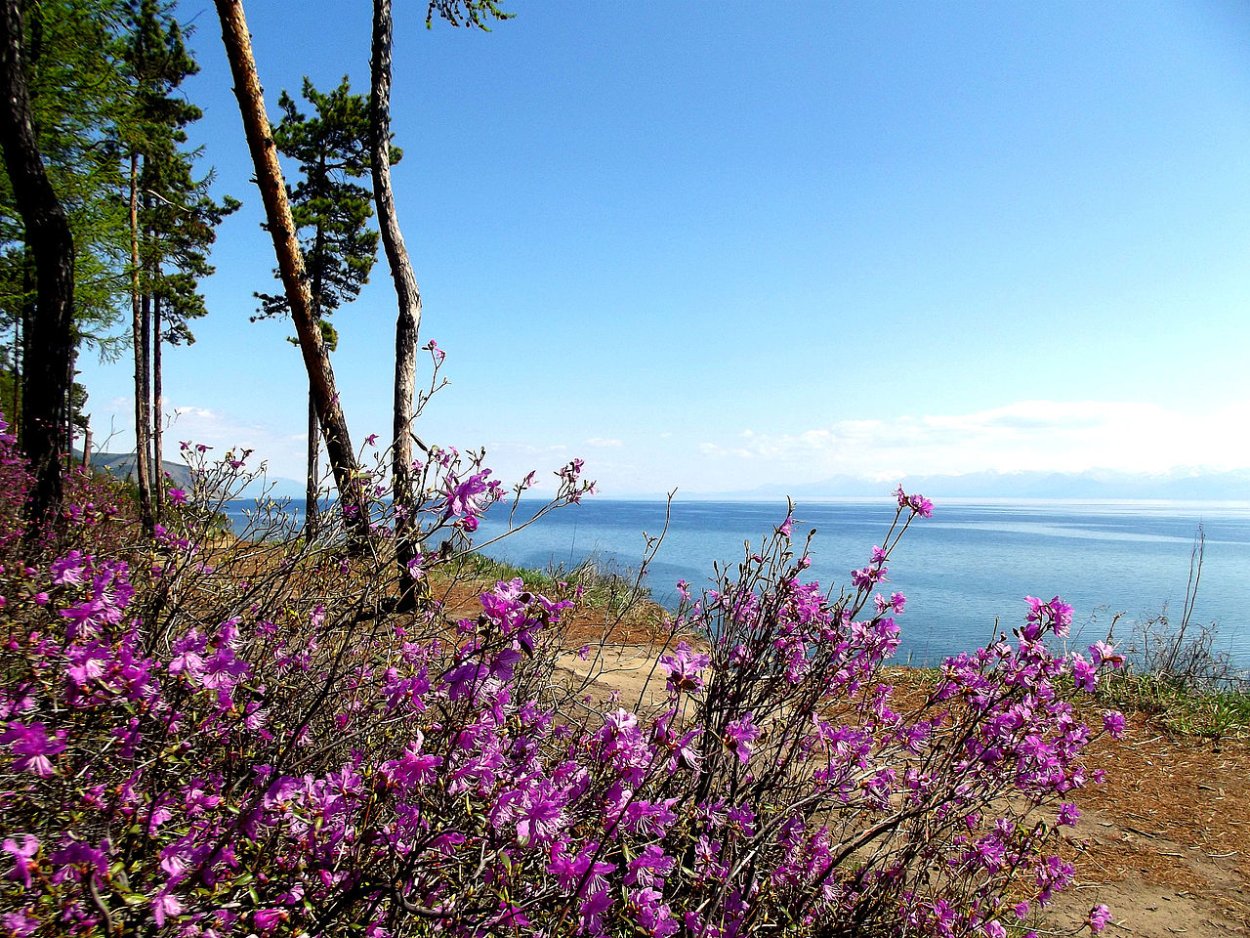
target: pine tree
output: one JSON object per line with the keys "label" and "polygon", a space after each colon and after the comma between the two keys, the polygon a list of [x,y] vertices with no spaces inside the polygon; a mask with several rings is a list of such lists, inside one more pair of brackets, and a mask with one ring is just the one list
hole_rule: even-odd
{"label": "pine tree", "polygon": [[212,272],[207,253],[215,240],[215,228],[239,203],[228,197],[219,203],[210,196],[211,173],[197,180],[193,169],[200,150],[186,150],[186,127],[201,117],[201,110],[177,93],[183,81],[199,69],[185,44],[184,33],[166,0],[132,0],[128,6],[129,29],[124,52],[133,91],[133,109],[124,130],[129,176],[132,337],[135,357],[136,465],[143,519],[150,526],[163,509],[162,444],[163,406],[161,352],[163,341],[175,344],[194,341],[188,322],[206,313],[203,297],[198,291],[198,280]]}
{"label": "pine tree", "polygon": [[[297,163],[300,180],[289,194],[291,209],[303,251],[313,315],[321,330],[324,344],[331,353],[337,346],[337,332],[328,319],[339,307],[355,298],[367,281],[376,257],[378,234],[367,227],[373,211],[371,191],[353,180],[369,175],[368,108],[363,97],[352,93],[346,76],[332,92],[322,94],[306,77],[301,94],[315,113],[303,114],[295,100],[284,91],[279,100],[283,118],[271,129],[278,152]],[[311,384],[308,408],[308,454],[306,488],[306,536],[313,537],[317,531],[320,434]],[[262,308],[256,319],[290,315],[290,306],[285,294],[257,294]]]}
{"label": "pine tree", "polygon": [[[416,355],[422,308],[421,296],[411,261],[399,224],[389,171],[396,150],[391,144],[390,115],[393,45],[393,12],[391,0],[373,0],[369,113],[369,138],[372,155],[372,181],[383,241],[397,297],[397,308],[393,397],[392,490],[396,529],[396,556],[400,608],[410,608],[416,601],[417,581],[409,565],[418,552],[412,453]],[[491,21],[508,19],[512,15],[501,10],[495,0],[430,0],[427,7],[427,29],[436,14],[454,26],[468,25],[485,30]]]}
{"label": "pine tree", "polygon": [[[113,142],[126,95],[117,64],[114,28],[120,0],[45,0],[5,7],[6,65],[21,67],[5,75],[5,130],[7,171],[0,179],[0,296],[15,387],[4,402],[40,477],[33,502],[36,514],[53,509],[59,490],[60,455],[71,445],[76,409],[86,397],[72,380],[79,345],[94,344],[104,355],[112,351],[107,332],[116,315],[123,231],[117,199],[118,174]],[[29,226],[30,199],[42,190],[40,215],[52,211],[49,188],[68,229],[57,250],[59,287],[51,290],[48,233]],[[38,166],[17,151],[37,154]]]}

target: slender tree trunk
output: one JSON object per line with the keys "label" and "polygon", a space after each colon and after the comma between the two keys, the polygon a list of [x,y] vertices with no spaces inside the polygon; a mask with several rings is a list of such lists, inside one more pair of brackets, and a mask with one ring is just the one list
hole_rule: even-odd
{"label": "slender tree trunk", "polygon": [[89,468],[91,464],[92,434],[89,422],[84,430],[84,443],[82,459],[82,467]]}
{"label": "slender tree trunk", "polygon": [[[313,392],[310,383],[308,401],[308,415],[306,483],[305,536],[308,542],[316,537],[319,516],[319,466],[320,436]],[[326,333],[322,320],[322,308],[324,264],[324,224],[319,220],[316,228],[312,259],[312,281],[310,291],[313,316],[324,341]],[[321,166],[324,174],[324,156]]]}
{"label": "slender tree trunk", "polygon": [[36,312],[27,335],[30,349],[39,351],[24,362],[22,436],[35,479],[26,507],[31,535],[58,517],[63,496],[63,476],[58,445],[61,428],[65,421],[71,376],[74,246],[66,216],[46,173],[34,133],[22,51],[23,27],[19,0],[0,0],[0,147],[36,270]]}
{"label": "slender tree trunk", "polygon": [[396,349],[393,408],[392,491],[396,530],[396,558],[399,569],[400,608],[412,608],[416,598],[416,581],[408,566],[419,550],[413,486],[412,427],[415,418],[414,409],[416,354],[422,306],[420,292],[398,221],[390,177],[390,98],[392,69],[393,17],[391,0],[374,0],[371,66],[370,122],[372,179],[380,231],[397,296]]}
{"label": "slender tree trunk", "polygon": [[305,522],[304,528],[306,541],[310,541],[316,538],[319,512],[319,460],[320,438],[317,413],[314,399],[310,387],[308,399],[307,464]]}
{"label": "slender tree trunk", "polygon": [[13,369],[12,409],[7,416],[20,445],[21,441],[20,431],[21,423],[21,397],[20,392],[26,352],[26,339],[28,323],[33,319],[33,306],[27,298],[31,294],[32,285],[29,281],[29,265],[24,263],[23,277],[24,281],[24,295],[21,308],[15,317],[12,359]]}
{"label": "slender tree trunk", "polygon": [[130,155],[129,208],[131,271],[132,340],[134,356],[135,432],[135,472],[139,496],[141,524],[149,536],[154,532],[154,519],[152,502],[149,433],[150,420],[148,376],[148,332],[150,328],[149,311],[146,307],[147,299],[141,287],[138,198],[139,180],[139,153],[133,150]]}
{"label": "slender tree trunk", "polygon": [[329,459],[355,546],[361,547],[369,541],[369,521],[364,488],[320,328],[314,318],[302,256],[256,68],[241,0],[215,0],[241,113],[283,285],[307,371]]}
{"label": "slender tree trunk", "polygon": [[74,468],[73,444],[75,424],[75,416],[73,386],[74,379],[77,374],[76,364],[78,351],[74,340],[71,344],[71,351],[69,365],[70,382],[66,390],[65,422],[62,428],[62,435],[61,451],[64,455],[65,467],[68,472]]}
{"label": "slender tree trunk", "polygon": [[151,425],[152,447],[152,486],[155,514],[158,519],[164,517],[165,505],[165,491],[163,461],[163,393],[162,370],[162,322],[160,296],[154,295],[152,301],[152,356],[151,365],[152,387],[152,421]]}

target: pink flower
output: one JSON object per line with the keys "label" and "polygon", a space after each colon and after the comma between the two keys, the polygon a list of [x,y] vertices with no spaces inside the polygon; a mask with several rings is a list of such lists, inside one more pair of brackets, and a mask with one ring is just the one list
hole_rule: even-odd
{"label": "pink flower", "polygon": [[1126,725],[1124,716],[1120,713],[1116,711],[1106,711],[1103,715],[1103,723],[1105,731],[1115,739],[1120,739],[1124,736]]}
{"label": "pink flower", "polygon": [[[491,470],[483,470],[460,482],[453,476],[449,477],[444,493],[446,497],[446,504],[444,510],[444,518],[460,517],[466,523],[466,527],[469,531],[476,529],[476,516],[480,515],[496,498],[497,483],[487,481]],[[467,527],[468,519],[473,519],[473,527]]]}
{"label": "pink flower", "polygon": [[753,722],[753,712],[749,711],[738,720],[732,721],[727,725],[725,733],[725,745],[736,754],[742,763],[748,762],[752,751],[752,744],[761,736],[761,731]]}
{"label": "pink flower", "polygon": [[183,913],[183,907],[180,901],[167,891],[164,890],[151,900],[151,906],[153,919],[158,928],[165,925],[167,918],[175,917]]}
{"label": "pink flower", "polygon": [[46,726],[41,721],[27,725],[17,721],[13,721],[8,724],[8,730],[0,736],[0,743],[8,744],[13,754],[20,757],[13,764],[12,769],[17,772],[29,772],[40,777],[48,777],[54,774],[55,770],[49,757],[61,753],[66,747],[62,738],[64,730],[53,738],[48,738]]}
{"label": "pink flower", "polygon": [[1078,653],[1074,652],[1071,657],[1072,661],[1072,672],[1077,688],[1089,692],[1094,692],[1097,682],[1097,668]]}
{"label": "pink flower", "polygon": [[1117,669],[1121,667],[1125,662],[1124,656],[1118,653],[1113,646],[1101,640],[1089,646],[1092,661],[1097,665],[1101,666],[1105,664]]}
{"label": "pink flower", "polygon": [[699,691],[705,685],[700,673],[710,665],[710,656],[702,653],[695,653],[687,642],[681,641],[676,647],[675,654],[663,656],[660,660],[660,665],[668,675],[667,687],[670,693],[676,694],[682,691]]}
{"label": "pink flower", "polygon": [[425,572],[423,566],[425,559],[424,554],[418,553],[406,563],[408,574],[415,580],[422,580]]}
{"label": "pink flower", "polygon": [[34,917],[26,910],[20,910],[16,912],[6,913],[0,918],[0,922],[14,938],[28,938],[36,933],[39,926],[39,920]]}
{"label": "pink flower", "polygon": [[1092,932],[1096,934],[1104,930],[1107,925],[1111,920],[1111,913],[1108,907],[1102,903],[1092,908],[1088,916],[1087,921]]}
{"label": "pink flower", "polygon": [[40,841],[31,834],[23,834],[21,846],[13,838],[6,838],[3,842],[2,849],[14,858],[15,870],[7,876],[10,879],[21,882],[28,891],[31,887],[31,871],[37,869],[37,864],[32,861],[40,847]]}
{"label": "pink flower", "polygon": [[918,494],[908,495],[900,483],[895,492],[896,501],[899,509],[909,509],[913,516],[917,515],[923,518],[930,518],[934,507],[932,501]]}
{"label": "pink flower", "polygon": [[264,933],[272,931],[282,922],[288,918],[288,914],[285,910],[277,909],[260,909],[253,914],[253,923],[257,931]]}
{"label": "pink flower", "polygon": [[169,501],[174,504],[183,505],[187,502],[187,496],[184,490],[177,488],[171,488],[168,493]]}

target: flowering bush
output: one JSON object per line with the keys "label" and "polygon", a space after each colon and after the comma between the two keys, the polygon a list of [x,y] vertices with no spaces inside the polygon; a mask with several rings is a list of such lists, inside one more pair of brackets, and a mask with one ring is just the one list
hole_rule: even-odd
{"label": "flowering bush", "polygon": [[[450,622],[435,601],[415,615],[387,616],[379,568],[314,545],[213,542],[191,498],[152,543],[100,551],[111,522],[74,519],[67,535],[40,556],[18,557],[15,542],[4,540],[0,718],[0,925],[6,933],[233,935],[642,935],[726,938],[772,930],[788,934],[1001,935],[1071,881],[1072,869],[1053,852],[1056,827],[1076,821],[1069,794],[1087,781],[1080,755],[1093,736],[1065,699],[1116,661],[1109,648],[1091,650],[1091,660],[1053,654],[1044,641],[1068,628],[1070,607],[1033,599],[1015,637],[949,660],[923,698],[900,704],[882,669],[897,647],[904,597],[877,592],[898,537],[933,506],[900,492],[895,525],[847,590],[835,595],[803,580],[810,556],[793,545],[791,517],[714,588],[684,602],[672,633],[696,637],[659,651],[667,698],[658,709],[596,708],[561,683],[555,664],[566,603],[533,594],[517,579],[482,593],[479,613]],[[426,512],[432,526],[467,534],[485,505],[503,494],[478,461],[434,454],[442,467]],[[562,470],[564,499],[585,494],[577,463]],[[1095,931],[1109,920],[1100,906],[1086,922]],[[434,551],[419,561],[427,574],[444,558]],[[1122,732],[1119,715],[1107,714],[1105,732]]]}

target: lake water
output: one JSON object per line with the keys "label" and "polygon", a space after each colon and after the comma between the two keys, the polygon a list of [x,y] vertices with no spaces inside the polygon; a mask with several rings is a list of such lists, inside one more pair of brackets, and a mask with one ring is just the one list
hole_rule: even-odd
{"label": "lake water", "polygon": [[[1250,507],[1212,504],[1011,502],[940,502],[931,519],[916,519],[891,557],[887,587],[907,594],[900,658],[932,664],[948,654],[977,647],[989,639],[997,616],[1005,629],[1023,620],[1026,594],[1048,599],[1058,594],[1075,607],[1074,630],[1087,642],[1103,636],[1114,611],[1145,618],[1168,606],[1175,622],[1181,616],[1196,530],[1201,523],[1206,537],[1205,557],[1193,621],[1219,623],[1218,648],[1228,650],[1242,667],[1250,666]],[[643,532],[656,535],[664,528],[665,506],[659,502],[591,500],[552,513],[487,552],[523,566],[573,565],[588,557],[618,568],[637,568],[644,548]],[[686,501],[673,504],[668,533],[645,579],[656,599],[670,606],[676,603],[675,582],[684,578],[695,588],[710,584],[713,559],[732,565],[742,558],[744,540],[757,545],[785,516],[785,503]],[[882,541],[893,517],[892,501],[797,504],[793,531],[796,541],[814,527],[812,578],[824,585],[848,583],[850,569],[866,565],[870,549]],[[478,534],[492,536],[502,528],[488,517]]]}
{"label": "lake water", "polygon": [[[890,560],[888,588],[908,595],[907,612],[899,618],[903,638],[900,660],[934,664],[946,655],[986,643],[998,618],[1005,629],[1023,620],[1026,594],[1048,599],[1058,594],[1075,607],[1074,632],[1086,643],[1104,635],[1112,613],[1126,612],[1128,620],[1153,616],[1166,606],[1175,621],[1180,621],[1195,534],[1201,523],[1206,537],[1205,561],[1193,619],[1197,623],[1218,622],[1217,650],[1228,650],[1240,667],[1250,666],[1250,506],[1217,503],[1087,502],[1002,502],[954,500],[939,503],[931,520],[916,519]],[[529,567],[572,566],[588,558],[616,569],[637,568],[644,549],[643,533],[660,534],[665,522],[664,502],[595,500],[555,511],[486,551],[493,556]],[[710,584],[713,560],[732,565],[742,558],[744,540],[756,545],[785,517],[785,502],[691,501],[674,502],[668,532],[645,580],[658,602],[676,605],[675,581],[685,579],[696,589]],[[865,565],[871,548],[882,541],[893,517],[892,500],[798,503],[793,531],[797,542],[814,527],[812,578],[824,585],[848,583],[850,570]],[[479,542],[500,533],[504,523],[491,512],[480,526]]]}

